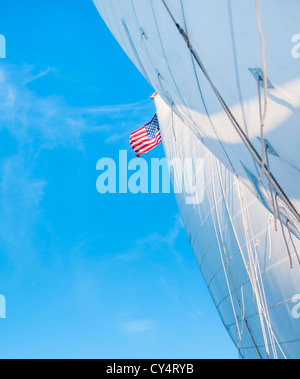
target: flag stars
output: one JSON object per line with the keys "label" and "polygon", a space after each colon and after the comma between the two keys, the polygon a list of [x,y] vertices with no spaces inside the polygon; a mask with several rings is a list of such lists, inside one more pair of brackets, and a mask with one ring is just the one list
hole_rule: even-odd
{"label": "flag stars", "polygon": [[151,122],[134,132],[130,136],[130,144],[132,148],[135,152],[138,157],[142,154],[146,153],[151,150],[161,142],[161,137],[158,119],[156,114]]}

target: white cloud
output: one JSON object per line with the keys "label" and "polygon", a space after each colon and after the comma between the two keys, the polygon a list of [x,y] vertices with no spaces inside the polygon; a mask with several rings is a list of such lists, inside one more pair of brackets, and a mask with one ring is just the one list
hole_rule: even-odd
{"label": "white cloud", "polygon": [[152,105],[150,100],[131,104],[111,105],[103,105],[96,107],[70,107],[62,97],[39,97],[25,85],[56,71],[54,68],[49,68],[37,74],[32,74],[33,66],[12,66],[5,65],[0,68],[0,129],[7,128],[22,146],[35,143],[39,145],[39,149],[51,149],[57,146],[65,146],[74,149],[83,149],[82,137],[87,134],[103,132],[107,134],[106,143],[113,143],[120,138],[129,138],[129,131],[139,126],[128,120],[141,119],[147,109]]}
{"label": "white cloud", "polygon": [[0,239],[3,250],[14,260],[19,260],[21,251],[24,256],[30,257],[34,252],[33,239],[34,241],[34,225],[41,215],[40,202],[43,197],[46,184],[44,180],[35,178],[26,164],[26,160],[20,153],[6,158],[1,167],[0,198]]}
{"label": "white cloud", "polygon": [[[112,125],[116,125],[128,115],[142,113],[147,104],[143,102],[134,104],[92,107],[70,107],[62,97],[40,97],[25,85],[56,71],[53,67],[33,75],[34,66],[19,66],[3,64],[0,68],[0,132],[6,130],[15,143],[15,151],[11,151],[11,156],[3,157],[0,163],[1,182],[0,197],[0,245],[8,252],[15,254],[25,251],[34,251],[34,241],[36,226],[40,221],[43,213],[40,205],[47,187],[47,178],[37,177],[35,163],[43,150],[50,150],[60,147],[81,151],[85,149],[83,137],[92,133],[105,135],[108,140],[113,130]],[[117,126],[113,132],[117,134]]]}
{"label": "white cloud", "polygon": [[177,239],[179,235],[184,229],[181,217],[178,213],[174,217],[174,225],[170,228],[166,234],[153,233],[134,242],[132,248],[128,251],[121,254],[116,254],[115,259],[119,260],[132,261],[140,259],[144,257],[145,252],[149,252],[154,250],[159,251],[163,251],[174,255],[178,264],[181,264],[183,259],[181,255],[176,248],[175,244]]}
{"label": "white cloud", "polygon": [[128,322],[122,324],[122,327],[125,332],[129,334],[135,334],[153,330],[155,326],[153,321],[151,320],[137,320]]}

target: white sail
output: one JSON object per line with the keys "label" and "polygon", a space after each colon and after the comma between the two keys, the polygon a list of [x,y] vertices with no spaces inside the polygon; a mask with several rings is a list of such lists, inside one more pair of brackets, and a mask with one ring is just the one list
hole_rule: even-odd
{"label": "white sail", "polygon": [[[206,195],[204,203],[191,209],[179,204],[192,246],[222,318],[243,357],[299,357],[300,346],[296,320],[291,314],[292,299],[300,290],[298,256],[300,231],[300,178],[298,153],[300,145],[298,129],[300,118],[300,65],[293,52],[293,37],[299,28],[300,3],[296,0],[209,0],[93,0],[101,15],[123,48],[141,72],[161,97],[156,100],[164,135],[164,145],[167,157],[201,156],[205,155]],[[175,127],[180,137],[175,144],[170,135],[170,111],[174,118]],[[207,238],[200,238],[210,234],[211,238],[207,245]],[[272,214],[278,220],[270,222]],[[273,231],[276,224],[278,231]]]}
{"label": "white sail", "polygon": [[[189,156],[195,160],[204,157],[204,166],[199,167],[200,170],[204,169],[204,187],[198,185],[196,198],[202,200],[199,204],[191,205],[186,204],[187,193],[177,194],[177,201],[190,242],[204,278],[225,326],[243,358],[300,358],[300,335],[299,320],[293,317],[293,309],[295,305],[292,300],[299,291],[300,266],[295,250],[300,248],[300,241],[296,238],[290,239],[287,248],[283,233],[275,230],[273,217],[260,202],[237,177],[214,157],[195,136],[191,131],[172,111],[158,95],[155,100],[164,144],[165,153],[170,162],[176,162],[175,157],[180,163]],[[181,167],[175,167],[175,173],[183,171]],[[289,236],[288,230],[284,226],[284,233]],[[196,172],[194,176],[201,176],[202,172]]]}

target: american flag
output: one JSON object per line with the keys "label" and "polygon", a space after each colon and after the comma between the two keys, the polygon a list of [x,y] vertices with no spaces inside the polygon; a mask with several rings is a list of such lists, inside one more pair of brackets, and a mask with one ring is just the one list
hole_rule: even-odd
{"label": "american flag", "polygon": [[142,127],[130,135],[130,144],[135,153],[138,158],[140,155],[148,152],[158,145],[162,141],[161,137],[158,119],[156,113],[151,122]]}

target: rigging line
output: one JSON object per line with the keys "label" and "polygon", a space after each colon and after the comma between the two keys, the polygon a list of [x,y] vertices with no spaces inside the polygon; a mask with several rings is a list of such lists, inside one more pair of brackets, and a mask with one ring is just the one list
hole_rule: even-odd
{"label": "rigging line", "polygon": [[261,327],[265,345],[265,347],[268,358],[270,358],[270,356],[268,344],[263,317],[261,301],[260,296],[258,289],[257,282],[255,279],[255,266],[253,260],[253,256],[251,246],[248,226],[245,211],[245,197],[242,193],[242,189],[240,181],[237,181],[237,188],[241,207],[243,224],[245,236],[247,243],[247,248],[249,260],[249,266],[254,285],[253,287],[253,296],[256,300]]}
{"label": "rigging line", "polygon": [[254,287],[254,284],[253,279],[251,275],[248,270],[248,265],[246,261],[245,257],[243,253],[243,249],[240,243],[233,220],[229,207],[228,201],[227,200],[225,191],[223,183],[221,176],[221,169],[220,162],[217,162],[217,165],[219,177],[219,181],[221,186],[223,197],[223,199],[225,203],[227,211],[232,227],[238,246],[240,252],[244,263],[244,265],[251,283],[252,287]]}
{"label": "rigging line", "polygon": [[[212,182],[214,199],[217,218],[219,229],[220,234],[223,247],[223,249],[226,259],[227,264],[234,290],[237,300],[241,312],[242,318],[242,322],[244,318],[243,308],[237,292],[237,289],[235,283],[230,265],[226,247],[223,235],[221,228],[220,218],[219,215],[218,206],[216,202],[216,196],[215,181],[213,173],[212,174]],[[248,329],[249,333],[252,339],[252,334],[249,326],[246,319],[245,318],[245,323]],[[211,170],[212,168],[212,155],[211,157]]]}
{"label": "rigging line", "polygon": [[[244,143],[246,147],[255,160],[257,164],[261,167],[263,162],[262,159],[252,143],[247,136],[232,113],[230,109],[221,95],[214,84],[201,60],[199,56],[191,44],[190,40],[185,31],[176,20],[167,4],[165,0],[161,0],[171,18],[180,34],[183,38],[200,68],[211,86],[220,103],[228,117],[233,126]],[[300,214],[292,203],[271,172],[270,173],[265,166],[265,175],[272,184],[274,188],[281,197],[285,204],[292,213],[299,223],[300,221]]]}
{"label": "rigging line", "polygon": [[[210,211],[209,216],[211,216],[214,227],[214,229],[218,246],[218,250],[221,255],[221,252],[221,248],[218,234],[214,216],[212,211],[211,213]],[[207,189],[206,187],[205,189],[207,196],[208,202],[210,209],[213,209],[210,198],[210,194]],[[213,293],[212,292],[212,296],[215,304],[217,308],[217,301],[215,298]],[[222,314],[219,311],[219,313],[224,325],[227,327],[223,318]],[[199,267],[202,272],[202,266],[201,268],[203,261],[200,265],[200,261],[199,263]],[[231,293],[230,288],[229,286],[229,295],[225,298],[230,297]],[[209,289],[209,287],[207,281],[205,281],[205,283],[208,289]],[[233,312],[235,316],[235,309],[233,304]],[[226,273],[225,271],[225,278],[227,278]],[[218,270],[218,271],[222,270],[222,267]],[[208,157],[208,159],[211,155],[211,152]],[[236,323],[236,317],[235,319],[235,325]],[[228,285],[228,280],[227,282],[227,287]],[[222,256],[221,256],[221,260],[222,260]],[[205,258],[204,256],[202,260]]]}
{"label": "rigging line", "polygon": [[[278,357],[276,346],[276,342],[284,357],[284,354],[278,341],[273,331],[273,330],[269,313],[269,310],[265,293],[264,283],[262,277],[262,271],[260,267],[257,250],[257,246],[255,243],[254,247],[255,255],[255,259],[252,258],[253,260],[257,284],[258,291],[261,301],[262,306],[261,307],[267,326],[268,331],[271,345],[274,358],[277,359]],[[252,240],[254,240],[254,235],[248,207],[247,206],[246,211],[248,220],[250,227],[250,231],[252,236]],[[253,257],[253,254],[251,249],[251,253]]]}
{"label": "rigging line", "polygon": [[174,127],[174,112],[173,105],[172,103],[171,118],[172,128],[175,142],[177,142],[177,140]]}
{"label": "rigging line", "polygon": [[[271,182],[269,182],[269,188],[271,196],[273,210],[274,222],[275,231],[278,231],[277,220],[277,216],[278,210],[276,207],[275,198],[274,200],[274,195],[272,187]],[[268,171],[270,171],[270,165],[268,153],[269,145],[266,145],[265,150],[266,148],[266,155]]]}
{"label": "rigging line", "polygon": [[[244,290],[245,284],[243,284],[241,288],[242,300],[242,320],[246,321],[244,320],[246,320],[245,313],[245,305]],[[242,323],[242,335],[243,333],[244,326]]]}
{"label": "rigging line", "polygon": [[273,217],[275,217],[270,214],[268,221],[268,225],[266,233],[268,235],[268,239],[266,236],[266,250],[267,248],[267,242],[269,246],[269,252],[268,257],[269,255],[269,260],[271,260],[272,256],[272,245],[271,232],[270,228],[271,230],[271,223]]}
{"label": "rigging line", "polygon": [[290,220],[287,220],[287,228],[289,233],[290,239],[292,243],[296,256],[298,260],[299,266],[300,264],[300,258],[296,247],[294,242],[290,228]]}
{"label": "rigging line", "polygon": [[[269,314],[267,301],[266,299],[264,285],[259,261],[257,251],[257,246],[258,245],[254,244],[254,250],[255,252],[254,257],[251,247],[250,251],[253,264],[256,283],[257,293],[259,297],[260,304],[262,313],[265,319],[267,326],[270,340],[274,358],[278,358],[275,342],[273,341],[277,340],[273,331]],[[251,233],[251,240],[254,241],[254,235],[248,206],[244,208],[248,220],[249,226],[249,233]],[[244,187],[243,189],[244,197],[245,197]],[[279,344],[278,345],[280,348]]]}
{"label": "rigging line", "polygon": [[[259,289],[257,286],[256,282],[252,275],[249,273],[246,261],[237,236],[235,230],[235,229],[230,212],[228,203],[226,198],[224,194],[224,189],[222,181],[220,174],[220,165],[218,161],[218,163],[219,180],[222,188],[223,196],[228,212],[232,225],[234,231],[236,236],[237,242],[240,248],[241,255],[243,259],[246,270],[252,286],[253,292],[254,292],[256,297],[257,303],[260,309],[264,309],[260,306],[261,303]],[[248,322],[245,317],[245,312],[244,305],[243,303],[243,307],[241,307],[242,318],[245,322],[251,336],[251,332],[248,326]],[[271,341],[272,341],[272,337],[274,333],[273,332],[270,336]],[[243,288],[244,284],[243,283],[242,290],[242,298],[243,296]],[[265,337],[265,341],[267,344],[267,341]],[[268,352],[268,349],[266,345],[266,349]],[[275,352],[274,356],[277,353]],[[266,336],[265,333],[264,336]],[[229,269],[230,271],[230,266]]]}
{"label": "rigging line", "polygon": [[[240,340],[242,339],[240,331],[239,324],[232,295],[232,293],[226,269],[221,246],[216,223],[213,213],[211,213],[212,218],[216,235],[219,249],[220,256],[225,277],[230,298],[233,311],[235,320],[236,329],[239,333]],[[212,208],[212,205],[210,201],[210,197],[207,192],[210,208]],[[213,176],[213,172],[212,165],[212,156],[211,159],[211,170]],[[214,195],[214,200],[216,206],[216,200]],[[219,229],[220,231],[220,226]]]}
{"label": "rigging line", "polygon": [[[262,231],[257,235],[257,237],[254,237],[250,240],[249,241],[249,243],[254,242],[254,239],[265,233],[268,232],[269,227],[269,223],[268,222],[268,227]],[[207,254],[208,254],[210,247],[211,249],[212,243],[204,253],[201,261],[202,261],[205,259]],[[210,212],[209,212],[205,218],[204,222],[201,225],[202,226],[207,220],[210,215],[215,208],[213,207]],[[233,221],[242,214],[242,211],[238,212],[233,219]],[[233,254],[233,257],[239,253],[240,251],[240,249]],[[242,250],[245,247],[247,247],[247,243],[248,243],[247,241],[244,246],[241,246]],[[196,236],[195,238],[196,240],[199,234],[199,231],[198,231]],[[226,226],[222,231],[224,232],[226,230]],[[273,268],[277,266],[277,264],[275,265],[274,264],[272,268]],[[201,264],[202,267],[203,261]],[[228,223],[227,228],[229,225]],[[284,258],[283,262],[285,260]],[[245,283],[246,284],[249,282]],[[264,270],[263,272],[265,272]]]}
{"label": "rigging line", "polygon": [[[267,325],[270,339],[272,348],[273,350],[274,358],[277,359],[278,357],[275,342],[278,346],[283,356],[286,358],[286,357],[276,337],[272,326],[269,312],[269,308],[267,302],[263,280],[262,275],[262,271],[260,267],[256,245],[254,246],[255,254],[255,259],[256,261],[255,270],[258,286],[258,288],[259,294],[262,300],[261,300],[264,307],[263,309],[264,311],[264,315]],[[248,207],[246,209],[247,216],[250,227],[250,231],[252,236],[252,240],[254,240],[254,235]]]}
{"label": "rigging line", "polygon": [[282,222],[281,212],[279,211],[279,207],[278,202],[277,195],[276,193],[275,200],[278,211],[278,214],[281,227],[284,240],[287,250],[290,262],[290,267],[292,270],[293,266],[293,263],[291,253],[288,244],[284,229],[283,220]]}
{"label": "rigging line", "polygon": [[[249,266],[246,261],[236,230],[230,211],[228,202],[226,197],[225,190],[223,184],[222,178],[221,177],[220,162],[217,162],[218,173],[219,175],[219,180],[221,187],[223,195],[223,197],[226,207],[227,211],[234,233],[244,264],[249,279],[252,287],[253,292],[257,298],[259,295],[255,279],[249,270]],[[245,323],[249,331],[250,335],[252,335],[249,327],[247,319],[245,317],[245,309],[243,304],[242,312],[243,316],[243,320],[245,320]],[[243,290],[242,292],[242,297],[243,295]],[[245,284],[243,284],[242,289],[244,285]],[[257,301],[258,303],[258,298]]]}
{"label": "rigging line", "polygon": [[261,41],[262,52],[263,68],[263,78],[261,78],[261,82],[263,79],[264,85],[264,112],[261,121],[261,133],[262,153],[261,174],[260,178],[260,182],[262,182],[264,174],[265,174],[265,156],[264,129],[267,117],[268,109],[268,84],[267,71],[266,56],[266,52],[264,36],[261,23],[259,8],[258,4],[258,0],[254,0],[255,2],[256,14],[259,33]]}
{"label": "rigging line", "polygon": [[[258,93],[259,114],[261,126],[262,124],[262,117],[263,119],[262,110],[261,91],[260,87],[263,80],[260,76],[257,81]],[[271,201],[273,206],[273,210],[274,218],[275,230],[277,230],[277,220],[275,208],[272,187],[271,183],[268,179],[268,184],[269,188]],[[264,138],[261,133],[261,141],[263,141],[263,145],[266,149],[270,147],[265,143],[265,142]],[[266,192],[268,195],[268,190],[265,185],[263,181],[260,181]],[[267,168],[270,173],[270,169],[269,160],[268,157],[267,158]],[[257,167],[256,168],[257,173],[260,177],[260,175],[258,172]],[[267,155],[267,151],[265,151],[265,156],[267,156]]]}

